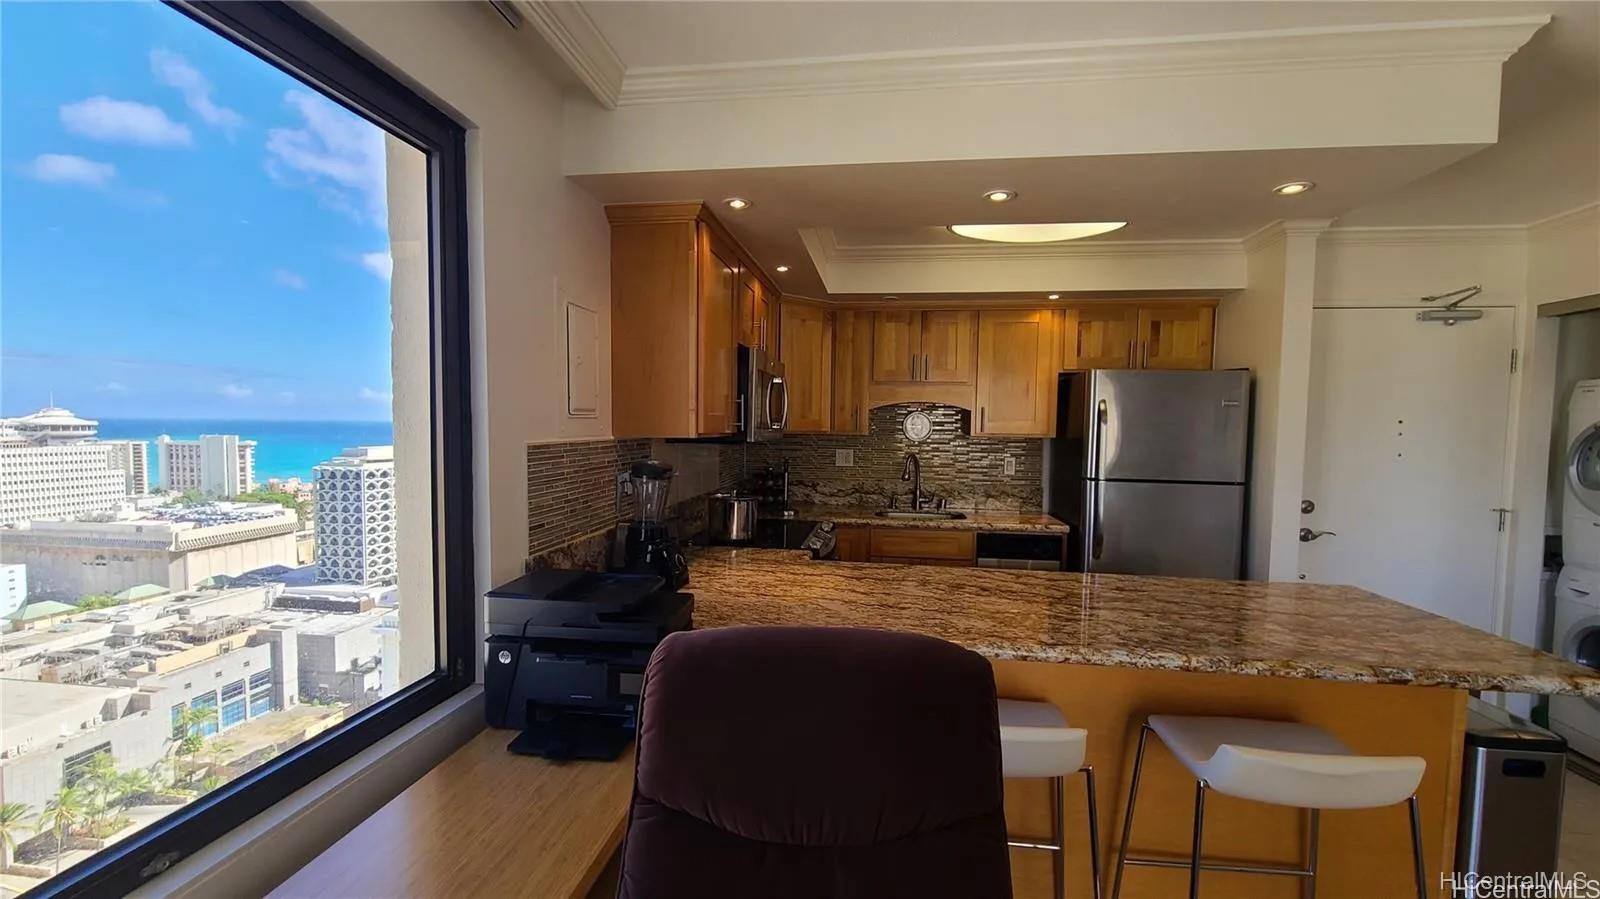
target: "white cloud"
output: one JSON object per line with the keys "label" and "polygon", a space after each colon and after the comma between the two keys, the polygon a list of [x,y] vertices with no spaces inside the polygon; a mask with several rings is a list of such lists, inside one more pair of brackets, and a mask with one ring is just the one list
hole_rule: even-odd
{"label": "white cloud", "polygon": [[99,162],[75,155],[55,154],[41,154],[22,168],[30,178],[46,183],[69,184],[98,188],[105,188],[115,175],[115,167],[108,163]]}
{"label": "white cloud", "polygon": [[235,383],[224,383],[219,388],[219,393],[230,399],[244,399],[250,397],[254,394],[253,388]]}
{"label": "white cloud", "polygon": [[297,398],[297,394],[293,391],[286,390],[278,392],[277,396],[280,402],[287,404],[294,403]]}
{"label": "white cloud", "polygon": [[105,392],[112,393],[125,393],[128,389],[126,385],[117,381],[109,381],[102,385],[100,389]]}
{"label": "white cloud", "polygon": [[378,390],[364,386],[358,390],[357,395],[360,400],[369,402],[382,403],[387,403],[392,401],[393,397],[392,392]]}
{"label": "white cloud", "polygon": [[59,112],[62,123],[69,132],[98,140],[131,143],[150,146],[185,146],[191,144],[191,133],[187,126],[173,121],[158,107],[134,102],[117,100],[104,96],[96,96],[78,102],[61,106]]}
{"label": "white cloud", "polygon": [[306,279],[298,273],[285,269],[280,268],[273,271],[273,280],[279,285],[296,290],[306,290],[308,285]]}
{"label": "white cloud", "polygon": [[363,267],[373,274],[385,280],[390,279],[392,272],[392,257],[390,251],[378,251],[361,254],[360,261]]}
{"label": "white cloud", "polygon": [[269,129],[266,145],[268,174],[281,183],[313,189],[325,205],[380,225],[387,219],[383,131],[320,96],[294,89],[285,95],[285,102],[300,115],[302,127]]}
{"label": "white cloud", "polygon": [[166,85],[178,89],[183,95],[186,105],[206,123],[231,132],[243,123],[243,117],[234,110],[217,104],[212,98],[213,87],[209,81],[182,56],[164,49],[153,49],[150,55],[151,68],[157,80]]}

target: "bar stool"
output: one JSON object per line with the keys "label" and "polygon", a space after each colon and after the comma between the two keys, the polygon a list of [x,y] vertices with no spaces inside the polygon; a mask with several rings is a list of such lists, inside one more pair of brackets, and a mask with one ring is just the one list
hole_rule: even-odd
{"label": "bar stool", "polygon": [[[1415,793],[1425,769],[1425,759],[1409,756],[1382,757],[1357,755],[1329,733],[1308,724],[1244,718],[1153,715],[1141,726],[1111,898],[1118,898],[1125,865],[1190,869],[1189,897],[1197,897],[1201,869],[1306,877],[1306,896],[1315,894],[1320,809],[1376,808],[1408,802],[1416,888],[1419,899],[1427,899],[1418,802]],[[1309,843],[1305,868],[1250,864],[1209,864],[1201,861],[1205,797],[1210,792],[1309,810]],[[1153,730],[1196,778],[1193,837],[1190,861],[1127,856],[1146,739]]]}
{"label": "bar stool", "polygon": [[1052,829],[1048,840],[1008,840],[1008,846],[1053,852],[1053,894],[1059,899],[1064,896],[1065,880],[1064,792],[1066,775],[1082,772],[1085,776],[1093,896],[1101,897],[1098,821],[1093,768],[1085,765],[1087,730],[1069,727],[1065,718],[1053,703],[1000,699],[998,704],[1003,776],[1007,778],[1049,778],[1052,795]]}

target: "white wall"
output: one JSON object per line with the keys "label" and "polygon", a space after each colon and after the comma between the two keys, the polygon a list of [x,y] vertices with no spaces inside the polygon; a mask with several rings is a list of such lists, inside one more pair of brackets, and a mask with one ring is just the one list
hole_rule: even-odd
{"label": "white wall", "polygon": [[[610,436],[609,333],[609,229],[600,203],[561,175],[562,94],[536,62],[531,37],[511,30],[487,4],[320,2],[312,10],[331,28],[470,127],[468,145],[474,361],[475,545],[480,589],[521,573],[527,544],[525,444],[550,439]],[[564,306],[557,300],[557,283],[563,293],[601,312],[601,405],[597,418],[577,419],[565,415]]]}

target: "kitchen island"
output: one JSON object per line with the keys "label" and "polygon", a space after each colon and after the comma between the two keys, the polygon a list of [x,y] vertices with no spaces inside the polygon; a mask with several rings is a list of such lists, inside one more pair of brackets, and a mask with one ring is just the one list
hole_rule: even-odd
{"label": "kitchen island", "polygon": [[[1105,870],[1115,856],[1138,725],[1151,713],[1236,715],[1302,721],[1324,727],[1361,753],[1423,756],[1429,767],[1419,791],[1428,869],[1447,871],[1453,859],[1466,699],[1469,690],[1600,695],[1600,674],[1360,589],[1328,586],[811,561],[805,552],[707,547],[690,554],[696,627],[773,624],[872,627],[923,633],[954,642],[992,658],[1000,696],[1053,702],[1089,734],[1089,761],[1097,772]],[[1320,896],[1404,896],[1412,889],[1406,809],[1398,807],[1324,814],[1320,835]],[[1302,812],[1218,796],[1207,807],[1206,851],[1208,858],[1299,863],[1306,849]],[[1187,857],[1194,781],[1164,749],[1153,749],[1144,769],[1133,846],[1138,853]],[[1046,782],[1007,781],[1007,811],[1013,833],[1037,835],[1049,827]],[[1236,898],[1300,896],[1297,879],[1205,872],[1205,893]],[[1125,898],[1182,895],[1188,872],[1134,867],[1125,878]],[[1012,850],[1018,898],[1050,896],[1048,855]],[[1068,895],[1090,896],[1083,841],[1068,839]],[[1080,792],[1068,790],[1066,826],[1081,834],[1086,811]]]}

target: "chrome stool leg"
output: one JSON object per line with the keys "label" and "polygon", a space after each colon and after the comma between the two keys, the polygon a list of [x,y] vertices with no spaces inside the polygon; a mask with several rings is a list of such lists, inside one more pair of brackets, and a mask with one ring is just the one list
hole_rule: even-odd
{"label": "chrome stool leg", "polygon": [[1196,781],[1192,848],[1190,866],[1190,875],[1189,898],[1196,899],[1199,895],[1199,879],[1201,867],[1201,854],[1202,850],[1205,801],[1208,785],[1204,779]]}
{"label": "chrome stool leg", "polygon": [[1055,777],[1050,779],[1052,795],[1052,824],[1051,839],[1052,847],[1053,885],[1055,899],[1064,899],[1065,869],[1065,846],[1064,803],[1065,777]]}
{"label": "chrome stool leg", "polygon": [[1100,845],[1096,791],[1093,766],[1085,766],[1081,771],[1085,776],[1086,787],[1090,862],[1094,899],[1102,899],[1102,885],[1101,860],[1099,854]]}
{"label": "chrome stool leg", "polygon": [[1320,810],[1314,808],[1310,810],[1309,827],[1309,835],[1307,857],[1307,867],[1308,875],[1305,882],[1304,889],[1305,899],[1315,899],[1318,862],[1318,853],[1320,826]]}
{"label": "chrome stool leg", "polygon": [[1112,893],[1112,899],[1119,899],[1126,862],[1142,763],[1150,730],[1148,723],[1141,726],[1131,780],[1129,796],[1125,811],[1121,842],[1119,846]]}
{"label": "chrome stool leg", "polygon": [[1415,873],[1416,887],[1418,899],[1427,899],[1428,894],[1426,885],[1425,866],[1421,830],[1420,809],[1417,797],[1413,794],[1408,800]]}

